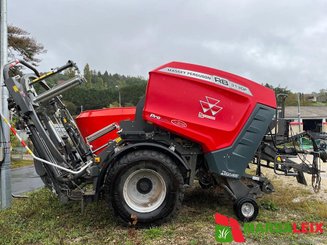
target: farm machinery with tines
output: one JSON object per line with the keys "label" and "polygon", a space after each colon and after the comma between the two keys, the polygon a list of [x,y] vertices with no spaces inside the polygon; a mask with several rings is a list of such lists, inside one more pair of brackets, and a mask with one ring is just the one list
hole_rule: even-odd
{"label": "farm machinery with tines", "polygon": [[[18,118],[14,128],[2,114],[3,123],[2,128],[8,125],[33,157],[36,171],[47,187],[53,191],[63,203],[71,200],[90,201],[105,198],[118,217],[126,224],[148,225],[162,223],[171,218],[181,207],[185,188],[192,186],[196,179],[202,188],[222,187],[233,199],[235,215],[242,221],[251,221],[257,217],[259,208],[255,199],[265,193],[274,192],[273,184],[260,172],[263,167],[272,169],[278,174],[296,177],[299,183],[307,184],[304,173],[311,174],[313,188],[318,191],[320,187],[320,160],[327,161],[325,135],[306,132],[289,136],[287,122],[284,118],[284,106],[277,107],[275,94],[272,90],[242,77],[211,68],[186,63],[172,62],[161,66],[150,72],[145,98],[141,99],[135,108],[113,108],[83,112],[74,120],[61,99],[61,93],[75,86],[86,82],[75,64],[70,61],[65,65],[41,75],[35,68],[24,61],[17,60],[4,66],[3,74],[10,97],[8,102],[9,108]],[[47,79],[68,68],[76,70],[77,76],[51,87],[47,84]],[[32,151],[16,132],[15,127],[26,131],[33,145]],[[30,69],[32,73],[13,76],[10,70],[18,65]],[[312,141],[312,149],[304,151],[298,143],[304,137]],[[305,159],[296,162],[293,158],[300,154],[313,155],[313,161],[309,163]],[[255,174],[245,173],[251,163],[257,168]],[[277,97],[283,102],[286,96]]]}

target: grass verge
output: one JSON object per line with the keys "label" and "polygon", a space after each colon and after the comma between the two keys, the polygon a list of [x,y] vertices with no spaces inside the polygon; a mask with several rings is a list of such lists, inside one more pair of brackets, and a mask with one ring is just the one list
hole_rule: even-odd
{"label": "grass verge", "polygon": [[[29,194],[29,199],[14,199],[12,208],[0,212],[0,244],[193,244],[215,244],[215,226],[213,215],[217,212],[228,216],[235,217],[232,210],[232,203],[223,192],[216,190],[201,190],[198,186],[187,191],[182,209],[178,216],[170,222],[158,227],[154,227],[147,229],[139,229],[127,228],[120,225],[108,210],[104,202],[87,204],[85,214],[81,215],[79,203],[75,202],[64,205],[60,204],[58,200],[50,191],[43,189]],[[327,204],[314,200],[307,200],[303,202],[294,202],[294,198],[308,196],[310,192],[298,189],[287,190],[278,181],[274,183],[277,191],[260,199],[259,202],[262,207],[255,224],[269,222],[286,222],[321,221],[327,223]],[[327,239],[327,230],[322,235],[296,234],[287,234],[281,235],[268,233],[245,235],[248,244],[324,244]]]}
{"label": "grass verge", "polygon": [[10,164],[11,169],[19,168],[22,167],[29,166],[33,165],[33,160],[23,160],[11,159],[11,166]]}

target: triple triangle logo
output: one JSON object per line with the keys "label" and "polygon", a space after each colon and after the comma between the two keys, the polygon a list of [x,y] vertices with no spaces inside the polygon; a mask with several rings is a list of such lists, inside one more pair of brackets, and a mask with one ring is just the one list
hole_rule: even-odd
{"label": "triple triangle logo", "polygon": [[[201,118],[206,118],[211,120],[215,120],[216,118],[216,114],[220,112],[223,108],[217,105],[219,104],[220,100],[207,96],[205,96],[206,100],[205,101],[201,100],[199,101],[203,112],[199,112],[198,117]],[[210,114],[212,115],[207,115]],[[210,112],[212,113],[209,113]]]}

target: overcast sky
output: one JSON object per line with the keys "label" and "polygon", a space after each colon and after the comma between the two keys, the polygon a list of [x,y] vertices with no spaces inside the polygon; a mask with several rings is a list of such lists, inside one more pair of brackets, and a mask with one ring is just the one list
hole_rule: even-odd
{"label": "overcast sky", "polygon": [[82,69],[87,62],[94,69],[107,72],[148,77],[148,71],[158,66],[173,60],[205,65],[244,76],[257,82],[285,86],[294,91],[311,92],[327,87],[327,0],[293,0],[281,1],[249,0],[122,0],[107,0],[8,0],[8,22],[30,32],[34,38],[45,46],[47,53],[40,56],[42,60],[40,68],[44,70],[61,65],[69,59],[75,60]]}

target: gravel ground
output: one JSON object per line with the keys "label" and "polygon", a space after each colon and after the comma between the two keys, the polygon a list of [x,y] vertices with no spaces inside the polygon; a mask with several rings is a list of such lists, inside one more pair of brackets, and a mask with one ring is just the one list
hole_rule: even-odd
{"label": "gravel ground", "polygon": [[[275,174],[274,174],[273,170],[264,168],[262,169],[264,174],[270,179],[274,180],[275,179],[280,179],[282,182],[283,186],[287,187],[291,190],[293,188],[301,188],[307,190],[311,192],[311,195],[308,195],[304,197],[298,197],[293,201],[296,202],[300,202],[300,201],[312,198],[323,201],[327,203],[327,162],[325,163],[321,161],[320,162],[322,174],[321,172],[321,187],[319,192],[315,193],[312,187],[311,182],[312,177],[308,174],[304,174],[307,182],[307,186],[298,183],[296,179],[296,177],[288,176],[279,176]],[[309,155],[308,155],[306,159],[307,161],[311,163],[313,159],[313,156]],[[296,162],[300,163],[302,159],[298,158],[295,158],[297,159],[291,159]],[[303,159],[305,158],[301,156],[299,156]]]}

